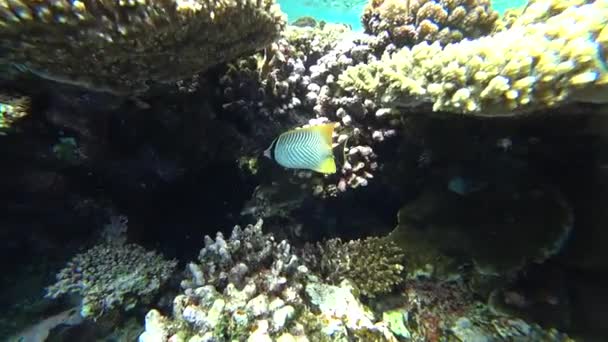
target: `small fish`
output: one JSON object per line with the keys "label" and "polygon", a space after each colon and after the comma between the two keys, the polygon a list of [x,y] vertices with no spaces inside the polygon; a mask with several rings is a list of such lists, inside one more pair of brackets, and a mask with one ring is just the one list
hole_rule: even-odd
{"label": "small fish", "polygon": [[332,144],[332,137],[335,124],[330,123],[300,129],[296,129],[285,132],[275,139],[268,148],[264,152],[264,156],[270,158],[285,168],[300,169],[306,169],[327,174],[331,174],[336,172],[336,166],[333,153]]}

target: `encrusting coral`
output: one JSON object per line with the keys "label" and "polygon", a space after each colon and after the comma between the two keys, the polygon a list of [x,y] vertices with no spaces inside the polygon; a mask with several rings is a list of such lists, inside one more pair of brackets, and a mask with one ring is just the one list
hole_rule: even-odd
{"label": "encrusting coral", "polygon": [[460,41],[466,38],[476,38],[486,35],[491,32],[498,17],[497,12],[491,9],[490,0],[443,0],[439,1],[423,0],[371,0],[365,8],[362,19],[366,32],[374,35],[398,47],[411,46],[424,41],[431,42],[439,41],[442,45]]}
{"label": "encrusting coral", "polygon": [[313,271],[317,272],[325,279],[333,283],[338,283],[346,278],[356,285],[361,294],[370,297],[389,292],[403,282],[404,260],[404,252],[393,242],[385,238],[369,237],[363,240],[355,240],[343,242],[339,239],[332,239],[308,248],[304,254],[304,258]]}
{"label": "encrusting coral", "polygon": [[67,2],[63,1],[4,1],[0,2],[0,47],[3,52],[0,62],[15,64],[40,76],[54,80],[82,86],[90,89],[121,94],[129,94],[145,91],[151,82],[169,82],[181,80],[217,64],[264,47],[276,38],[285,24],[285,18],[273,0],[189,1],[182,0],[168,1],[107,1],[87,0]]}
{"label": "encrusting coral", "polygon": [[385,54],[382,60],[350,68],[340,75],[339,84],[345,89],[363,97],[372,98],[385,106],[398,107],[416,106],[422,102],[432,103],[434,111],[462,113],[484,116],[513,115],[554,107],[569,101],[598,102],[608,102],[608,70],[605,57],[608,49],[608,3],[604,1],[571,1],[564,4],[558,1],[541,0],[532,2],[510,28],[490,36],[448,45],[442,48],[438,41],[432,44],[422,43],[410,48],[404,48],[391,55]]}

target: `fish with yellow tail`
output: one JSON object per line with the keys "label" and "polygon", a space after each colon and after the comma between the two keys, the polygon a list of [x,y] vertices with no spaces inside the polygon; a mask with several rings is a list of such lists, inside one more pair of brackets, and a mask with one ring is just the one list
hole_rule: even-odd
{"label": "fish with yellow tail", "polygon": [[297,169],[307,169],[326,174],[332,174],[336,172],[336,166],[333,153],[332,144],[332,137],[335,123],[329,123],[304,128],[296,129],[285,132],[278,136],[264,152],[264,156],[276,161],[280,165],[286,168]]}

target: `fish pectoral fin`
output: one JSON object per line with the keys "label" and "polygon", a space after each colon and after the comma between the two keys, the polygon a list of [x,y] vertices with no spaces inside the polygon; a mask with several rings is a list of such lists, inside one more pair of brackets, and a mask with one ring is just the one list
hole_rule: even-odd
{"label": "fish pectoral fin", "polygon": [[312,170],[322,173],[328,174],[332,174],[336,172],[336,165],[333,157],[329,157],[325,159],[314,169]]}

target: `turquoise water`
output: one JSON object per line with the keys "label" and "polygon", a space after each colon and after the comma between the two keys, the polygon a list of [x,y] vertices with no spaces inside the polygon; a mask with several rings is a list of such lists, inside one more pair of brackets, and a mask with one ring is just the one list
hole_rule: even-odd
{"label": "turquoise water", "polygon": [[[289,22],[292,22],[298,18],[304,16],[311,16],[319,20],[336,23],[344,23],[352,26],[353,30],[362,30],[362,26],[360,20],[360,16],[367,1],[365,0],[278,0],[282,10],[288,15]],[[511,8],[519,7],[525,4],[527,0],[498,0],[492,3],[494,8],[502,14],[506,9]]]}

